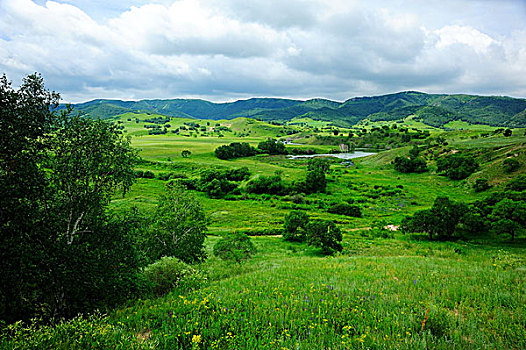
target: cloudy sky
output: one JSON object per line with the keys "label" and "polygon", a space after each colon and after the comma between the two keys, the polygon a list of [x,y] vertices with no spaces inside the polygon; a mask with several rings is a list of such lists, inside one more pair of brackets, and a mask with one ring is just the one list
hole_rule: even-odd
{"label": "cloudy sky", "polygon": [[286,97],[306,99],[316,97],[344,100],[355,96],[376,95],[407,90],[415,90],[432,93],[464,93],[526,97],[526,0],[212,0],[59,0],[55,1],[29,0],[0,0],[0,71],[17,85],[25,75],[40,71],[50,89],[60,92],[66,102],[79,102],[97,98],[127,99],[197,97],[217,101],[227,101],[251,97]]}

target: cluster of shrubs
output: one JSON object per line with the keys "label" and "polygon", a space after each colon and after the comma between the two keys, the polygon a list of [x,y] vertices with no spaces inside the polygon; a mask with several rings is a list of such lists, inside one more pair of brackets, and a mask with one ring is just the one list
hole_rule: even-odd
{"label": "cluster of shrubs", "polygon": [[194,188],[199,191],[206,192],[210,198],[222,198],[228,194],[241,194],[237,183],[248,179],[251,174],[247,167],[241,167],[243,168],[224,170],[208,169],[201,172],[200,179],[194,183]]}
{"label": "cluster of shrubs", "polygon": [[394,168],[398,171],[402,173],[422,173],[428,171],[427,165],[425,160],[419,157],[420,149],[415,145],[409,152],[409,157],[396,157],[393,162]]}
{"label": "cluster of shrubs", "polygon": [[299,211],[291,211],[285,218],[283,232],[283,239],[287,241],[296,242],[306,242],[310,245],[321,248],[323,254],[330,255],[343,250],[341,243],[343,237],[341,231],[333,222],[324,220],[312,220],[305,212]]}
{"label": "cluster of shrubs", "polygon": [[327,210],[329,213],[343,215],[353,217],[362,217],[362,212],[360,207],[355,205],[343,202],[338,202],[336,203],[332,203]]}
{"label": "cluster of shrubs", "polygon": [[437,172],[442,174],[453,180],[461,180],[467,178],[479,168],[479,165],[473,157],[465,155],[459,153],[455,153],[447,156],[442,157],[437,160]]}
{"label": "cluster of shrubs", "polygon": [[404,232],[414,232],[427,233],[429,238],[445,240],[457,237],[471,237],[489,233],[502,234],[508,234],[513,240],[517,234],[526,229],[526,176],[521,176],[511,181],[506,187],[506,191],[495,193],[485,199],[469,203],[456,202],[446,197],[438,197],[431,208],[417,212],[412,216],[405,217],[401,225]]}
{"label": "cluster of shrubs", "polygon": [[296,155],[303,154],[309,155],[316,154],[316,151],[312,149],[308,149],[294,148],[289,151],[282,142],[270,138],[261,142],[260,142],[256,148],[246,143],[240,143],[236,142],[220,146],[214,151],[217,158],[225,160],[243,157],[253,156],[257,154],[282,155],[292,154]]}

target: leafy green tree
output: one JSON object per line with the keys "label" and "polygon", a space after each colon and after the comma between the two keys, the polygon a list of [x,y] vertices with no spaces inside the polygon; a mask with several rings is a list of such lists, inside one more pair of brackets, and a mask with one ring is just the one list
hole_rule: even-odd
{"label": "leafy green tree", "polygon": [[199,202],[193,195],[177,185],[166,185],[165,192],[160,197],[159,203],[156,209],[151,226],[151,232],[144,233],[140,243],[140,245],[151,262],[157,260],[163,256],[175,257],[186,263],[193,263],[201,261],[207,257],[204,248],[204,241],[206,237],[207,223],[207,218]]}
{"label": "leafy green tree", "polygon": [[435,200],[431,209],[418,211],[411,217],[406,217],[402,222],[402,228],[404,232],[418,232],[427,233],[430,240],[436,237],[440,239],[449,239],[453,237],[458,224],[460,223],[460,220],[466,212],[467,208],[463,203],[459,203],[452,201],[447,197],[437,197]]}
{"label": "leafy green tree", "polygon": [[2,274],[0,284],[0,313],[4,320],[28,319],[38,315],[46,319],[66,317],[122,301],[135,289],[138,269],[138,259],[130,237],[134,228],[127,226],[127,219],[114,216],[107,210],[110,199],[119,188],[125,193],[136,177],[132,167],[137,158],[127,139],[119,135],[118,127],[102,121],[70,115],[67,109],[60,114],[54,111],[59,101],[59,94],[48,92],[40,75],[27,76],[18,90],[13,89],[5,76],[0,79],[0,135],[0,193],[0,257]]}
{"label": "leafy green tree", "polygon": [[260,176],[252,180],[247,184],[246,189],[247,193],[264,194],[270,194],[281,195],[286,193],[287,189],[280,175],[277,174],[272,176]]}
{"label": "leafy green tree", "polygon": [[343,238],[341,231],[333,222],[322,220],[312,220],[306,225],[307,239],[308,244],[322,249],[323,254],[330,255],[336,252],[341,252],[343,249],[341,242]]}
{"label": "leafy green tree", "polygon": [[305,240],[306,236],[306,227],[309,221],[309,216],[305,212],[301,211],[292,211],[284,218],[284,229],[283,238],[288,241],[296,241],[301,242]]}
{"label": "leafy green tree", "polygon": [[398,156],[393,161],[394,169],[402,173],[422,173],[428,171],[427,165],[424,159],[420,158],[412,158],[402,157]]}
{"label": "leafy green tree", "polygon": [[515,177],[506,185],[506,189],[512,191],[525,191],[526,189],[526,175],[520,175]]}
{"label": "leafy green tree", "polygon": [[489,217],[492,222],[493,229],[499,234],[510,234],[512,242],[515,238],[516,234],[526,227],[526,202],[522,201],[516,201],[506,198],[497,203],[494,207],[492,212]]}
{"label": "leafy green tree", "polygon": [[249,236],[243,233],[234,232],[225,236],[215,244],[213,249],[214,255],[219,257],[223,260],[229,260],[234,261],[239,264],[246,260],[256,253],[256,249],[251,240]]}
{"label": "leafy green tree", "polygon": [[191,151],[187,150],[183,150],[181,153],[181,155],[183,158],[187,158],[191,155]]}
{"label": "leafy green tree", "polygon": [[362,215],[361,208],[355,205],[353,205],[346,203],[334,203],[328,208],[328,212],[330,213],[348,216],[353,217],[362,217]]}
{"label": "leafy green tree", "polygon": [[503,132],[503,136],[508,137],[512,136],[512,132],[513,133],[511,129],[507,129]]}
{"label": "leafy green tree", "polygon": [[307,170],[310,171],[318,171],[323,173],[326,174],[329,172],[330,168],[330,162],[328,159],[321,157],[314,157],[309,160]]}

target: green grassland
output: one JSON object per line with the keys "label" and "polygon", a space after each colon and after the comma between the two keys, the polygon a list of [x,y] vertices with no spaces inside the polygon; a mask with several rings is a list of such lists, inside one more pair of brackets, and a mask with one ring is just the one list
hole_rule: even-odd
{"label": "green grassland", "polygon": [[[437,196],[448,196],[457,201],[470,202],[499,190],[511,179],[526,172],[526,140],[524,129],[515,129],[511,137],[491,133],[495,128],[454,121],[446,125],[448,133],[407,117],[399,126],[430,130],[432,138],[443,136],[447,144],[429,146],[424,154],[431,171],[421,174],[403,174],[394,170],[392,163],[395,157],[408,154],[411,144],[353,160],[353,165],[333,158],[326,192],[302,196],[250,195],[234,200],[210,198],[204,193],[194,191],[209,219],[207,245],[209,259],[195,267],[206,277],[198,289],[175,289],[165,297],[134,301],[105,315],[84,316],[52,327],[26,328],[20,324],[11,326],[10,338],[1,339],[2,349],[28,348],[199,349],[473,349],[526,349],[526,247],[522,236],[511,243],[502,238],[482,237],[472,241],[440,242],[394,232],[387,238],[377,237],[371,227],[387,224],[399,225],[402,219],[420,209],[429,208]],[[143,160],[136,168],[156,174],[173,173],[195,178],[205,169],[235,169],[247,166],[253,178],[281,173],[285,183],[304,179],[307,169],[307,160],[264,155],[228,160],[218,160],[213,153],[218,146],[236,142],[247,142],[254,146],[268,137],[292,140],[324,153],[334,149],[332,145],[312,145],[315,133],[326,136],[332,135],[329,123],[298,117],[281,126],[251,119],[213,120],[171,118],[169,131],[196,122],[207,129],[149,136],[145,121],[157,115],[128,113],[113,118],[130,138]],[[259,253],[242,265],[225,262],[212,255],[212,247],[225,232],[282,228],[284,216],[292,210],[303,210],[312,217],[332,220],[344,231],[343,252],[333,257],[323,257],[317,250],[302,243],[288,243],[275,236],[257,236],[252,239]],[[156,178],[140,178],[125,196],[115,196],[111,208],[124,212],[135,206],[146,211],[153,210],[167,182]],[[456,182],[436,173],[435,156],[454,151],[468,152],[480,162],[481,168],[467,179]],[[326,213],[326,204],[350,199],[362,208],[363,217],[358,218]],[[518,159],[522,166],[511,175],[502,170],[503,160],[511,156]],[[493,187],[486,192],[476,193],[471,186],[477,178],[486,178]],[[338,128],[342,134],[396,123],[377,122],[350,128]],[[218,133],[213,130],[216,124],[229,129]],[[189,157],[181,156],[183,149],[191,152]],[[295,131],[288,136],[284,129]]]}

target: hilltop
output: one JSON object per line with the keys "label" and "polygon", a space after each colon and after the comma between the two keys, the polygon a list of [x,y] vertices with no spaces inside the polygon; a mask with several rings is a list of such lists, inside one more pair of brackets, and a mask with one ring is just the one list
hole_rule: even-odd
{"label": "hilltop", "polygon": [[[281,122],[303,117],[330,122],[338,126],[347,127],[366,122],[387,121],[396,121],[410,117],[427,125],[443,129],[445,124],[457,121],[501,127],[526,127],[526,99],[494,96],[431,94],[411,91],[386,95],[367,97],[356,97],[340,102],[323,99],[298,100],[275,98],[254,98],[225,103],[218,103],[197,99],[173,99],[128,101],[100,99],[72,105],[74,110],[84,114],[105,119],[126,113],[147,113],[173,117],[216,120],[248,117],[260,120]],[[64,104],[59,108],[65,108]]]}

